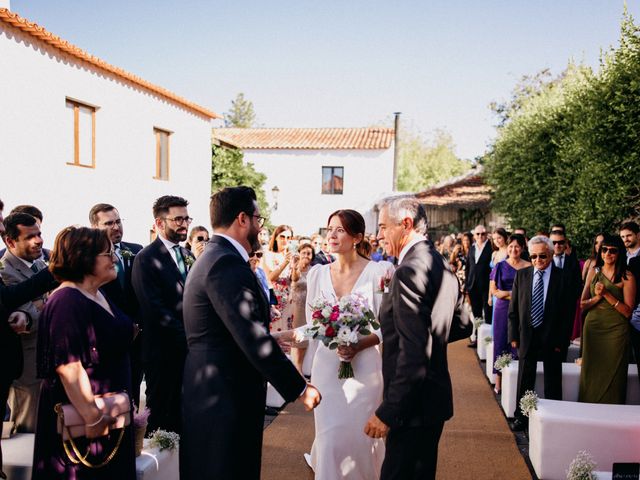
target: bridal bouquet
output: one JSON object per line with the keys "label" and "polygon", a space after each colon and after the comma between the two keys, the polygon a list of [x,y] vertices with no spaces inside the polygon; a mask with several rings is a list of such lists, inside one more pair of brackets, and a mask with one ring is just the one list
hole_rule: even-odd
{"label": "bridal bouquet", "polygon": [[[380,328],[366,298],[359,294],[352,294],[341,297],[337,302],[320,296],[311,305],[313,324],[306,329],[305,336],[309,338],[319,340],[327,347],[333,350],[341,346],[347,346],[358,343],[359,335],[368,335],[374,330]],[[354,377],[352,365],[347,361],[341,361],[338,374],[338,379],[345,379]]]}

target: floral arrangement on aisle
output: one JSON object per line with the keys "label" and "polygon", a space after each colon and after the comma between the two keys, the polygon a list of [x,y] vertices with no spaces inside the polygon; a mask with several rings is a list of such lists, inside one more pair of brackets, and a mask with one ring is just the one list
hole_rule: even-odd
{"label": "floral arrangement on aisle", "polygon": [[527,390],[520,400],[519,405],[522,412],[526,417],[529,417],[532,411],[537,409],[538,402],[538,398],[537,394],[533,391]]}
{"label": "floral arrangement on aisle", "polygon": [[597,480],[597,477],[594,473],[594,471],[596,464],[591,455],[584,450],[579,452],[571,463],[567,472],[567,480]]}
{"label": "floral arrangement on aisle", "polygon": [[[372,331],[380,327],[365,297],[357,293],[341,297],[338,302],[322,297],[317,298],[311,305],[313,324],[304,331],[307,338],[319,340],[329,349],[336,349],[340,346],[347,346],[358,343],[360,335],[369,335]],[[350,361],[341,361],[338,374],[339,379],[353,378],[354,374]]]}
{"label": "floral arrangement on aisle", "polygon": [[156,429],[152,434],[150,438],[149,446],[152,448],[158,448],[160,451],[165,450],[175,450],[179,445],[180,437],[177,433],[165,431],[166,430]]}
{"label": "floral arrangement on aisle", "polygon": [[495,370],[500,371],[500,372],[505,368],[510,365],[513,359],[513,357],[511,353],[506,353],[499,355],[494,363],[494,366]]}
{"label": "floral arrangement on aisle", "polygon": [[491,336],[486,336],[484,339],[485,346],[486,345],[488,345],[492,343],[493,341],[493,337]]}
{"label": "floral arrangement on aisle", "polygon": [[474,320],[474,327],[476,331],[480,328],[479,327],[485,323],[483,317],[476,317]]}

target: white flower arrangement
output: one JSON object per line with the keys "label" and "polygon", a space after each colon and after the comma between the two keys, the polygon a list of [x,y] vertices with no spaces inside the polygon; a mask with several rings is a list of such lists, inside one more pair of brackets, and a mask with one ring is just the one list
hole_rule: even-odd
{"label": "white flower arrangement", "polygon": [[567,472],[567,480],[597,480],[597,477],[594,473],[594,471],[596,464],[591,455],[584,450],[579,452],[571,463]]}
{"label": "white flower arrangement", "polygon": [[152,434],[150,438],[149,446],[153,448],[158,448],[160,451],[168,449],[171,450],[175,450],[179,445],[180,437],[177,433],[165,431],[166,430],[156,429]]}
{"label": "white flower arrangement", "polygon": [[505,368],[510,365],[510,364],[513,359],[513,357],[511,353],[505,353],[497,357],[495,362],[494,363],[494,369],[500,371],[501,371]]}
{"label": "white flower arrangement", "polygon": [[476,330],[483,324],[484,324],[484,320],[482,317],[478,317],[474,319],[474,326]]}
{"label": "white flower arrangement", "polygon": [[493,342],[493,337],[491,336],[486,336],[484,339],[485,346],[486,345],[488,345]]}
{"label": "white flower arrangement", "polygon": [[520,400],[519,405],[522,412],[528,418],[533,410],[537,410],[538,398],[537,394],[531,390],[527,390]]}

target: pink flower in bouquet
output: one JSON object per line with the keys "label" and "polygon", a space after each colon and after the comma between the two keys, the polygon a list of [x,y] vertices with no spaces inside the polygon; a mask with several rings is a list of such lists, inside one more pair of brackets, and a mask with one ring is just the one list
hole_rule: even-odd
{"label": "pink flower in bouquet", "polygon": [[340,312],[335,310],[331,313],[331,314],[329,318],[331,322],[332,321],[334,322],[337,321],[339,318]]}
{"label": "pink flower in bouquet", "polygon": [[315,310],[314,312],[313,310],[312,317],[314,319],[322,319],[323,317],[322,312],[319,310]]}

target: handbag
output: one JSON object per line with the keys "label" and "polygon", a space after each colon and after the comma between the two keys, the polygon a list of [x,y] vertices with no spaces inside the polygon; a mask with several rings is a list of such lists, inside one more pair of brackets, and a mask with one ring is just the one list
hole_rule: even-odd
{"label": "handbag", "polygon": [[121,429],[115,446],[102,462],[94,464],[87,460],[91,450],[89,445],[85,454],[81,454],[74,439],[85,436],[86,422],[73,405],[59,403],[55,405],[54,410],[57,415],[57,431],[61,436],[64,451],[71,462],[75,464],[81,464],[89,468],[100,468],[107,465],[115,456],[120,446],[124,433],[124,428],[131,424],[131,407],[129,397],[126,392],[111,392],[94,396],[96,407],[104,414],[115,418],[116,422],[109,426],[110,430]]}

